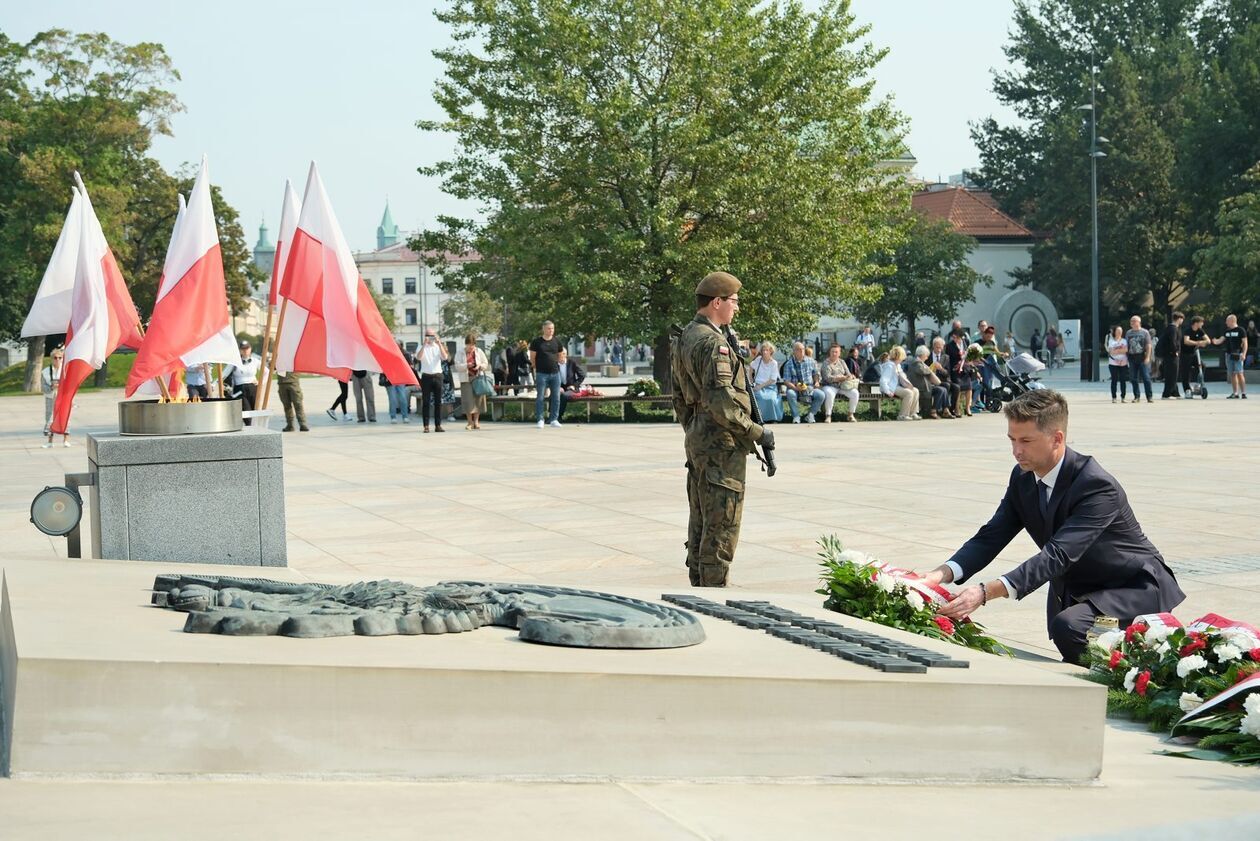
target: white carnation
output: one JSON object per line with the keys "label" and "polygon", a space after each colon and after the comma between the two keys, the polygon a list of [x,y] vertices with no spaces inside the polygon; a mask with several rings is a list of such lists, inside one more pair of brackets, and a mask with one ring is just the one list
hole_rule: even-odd
{"label": "white carnation", "polygon": [[1253,635],[1245,630],[1237,629],[1224,630],[1221,635],[1225,643],[1229,644],[1242,651],[1248,651],[1260,646],[1260,641]]}
{"label": "white carnation", "polygon": [[1135,682],[1139,672],[1138,668],[1134,667],[1127,672],[1124,678],[1124,687],[1127,692],[1133,692],[1135,687]]}
{"label": "white carnation", "polygon": [[891,576],[878,572],[875,578],[875,582],[878,587],[885,592],[891,594],[896,586],[896,580]]}
{"label": "white carnation", "polygon": [[1244,701],[1244,710],[1249,714],[1260,714],[1260,693],[1250,693]]}
{"label": "white carnation", "polygon": [[1147,644],[1152,646],[1167,639],[1175,629],[1167,626],[1158,625],[1149,627],[1143,636]]}
{"label": "white carnation", "polygon": [[1241,658],[1241,653],[1240,649],[1229,643],[1222,643],[1214,647],[1213,650],[1219,662],[1224,663]]}
{"label": "white carnation", "polygon": [[1100,634],[1094,642],[1095,646],[1105,651],[1109,652],[1115,649],[1116,645],[1123,639],[1124,635],[1123,631],[1119,630],[1111,630]]}
{"label": "white carnation", "polygon": [[1192,672],[1203,668],[1208,665],[1208,661],[1203,657],[1197,654],[1193,654],[1180,660],[1177,665],[1177,673],[1180,678],[1185,679]]}
{"label": "white carnation", "polygon": [[1156,653],[1162,656],[1170,651],[1171,647],[1167,640],[1163,640],[1156,649]]}
{"label": "white carnation", "polygon": [[[1251,705],[1247,705],[1247,713],[1242,720],[1240,724],[1240,732],[1246,735],[1250,735],[1260,739],[1260,704],[1257,704],[1255,709],[1251,709]],[[1252,694],[1248,699],[1256,698],[1260,698],[1260,696]]]}
{"label": "white carnation", "polygon": [[840,553],[837,557],[839,561],[850,563],[861,566],[867,565],[876,559],[872,556],[856,550],[846,549]]}
{"label": "white carnation", "polygon": [[912,589],[907,589],[906,595],[905,597],[907,602],[913,610],[918,610],[922,608],[925,602],[924,596]]}
{"label": "white carnation", "polygon": [[1180,697],[1179,702],[1180,709],[1184,712],[1188,713],[1196,709],[1203,704],[1204,699],[1195,693],[1183,692]]}

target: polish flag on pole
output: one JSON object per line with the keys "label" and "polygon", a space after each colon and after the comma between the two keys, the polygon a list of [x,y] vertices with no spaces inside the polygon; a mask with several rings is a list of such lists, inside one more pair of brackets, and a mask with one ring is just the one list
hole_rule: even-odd
{"label": "polish flag on pole", "polygon": [[273,306],[278,300],[282,305],[282,319],[274,355],[274,370],[281,373],[297,372],[322,374],[346,382],[350,376],[350,368],[329,366],[327,362],[327,330],[322,316],[287,298],[281,298],[279,292],[286,268],[300,213],[297,197],[290,181],[286,180],[270,293]]}
{"label": "polish flag on pole", "polygon": [[[159,283],[159,288],[165,287],[165,279],[169,274],[169,270],[173,248],[178,238],[180,227],[186,213],[186,202],[182,193],[177,193],[178,202],[176,218],[173,227],[164,264],[163,273]],[[157,379],[146,379],[135,390],[134,395],[149,397],[163,396]],[[178,372],[172,372],[167,378],[167,393],[174,399],[187,395],[182,391],[183,383]]]}
{"label": "polish flag on pole", "polygon": [[[414,372],[403,356],[379,312],[353,260],[315,165],[312,161],[297,227],[286,258],[279,296],[322,320],[325,328],[323,340],[325,367],[381,371],[392,384],[419,385]],[[314,329],[308,318],[303,335]],[[309,337],[313,345],[318,339],[313,335]],[[295,364],[292,370],[304,370]]]}
{"label": "polish flag on pole", "polygon": [[63,334],[70,323],[74,285],[82,227],[82,203],[80,194],[77,189],[72,189],[72,201],[57,242],[30,310],[21,330],[21,336],[25,338]]}
{"label": "polish flag on pole", "polygon": [[130,397],[143,381],[156,377],[164,377],[189,365],[206,362],[239,363],[240,357],[231,327],[219,240],[213,214],[207,162],[204,156],[184,214],[172,239],[148,332],[127,381],[125,394]]}
{"label": "polish flag on pole", "polygon": [[75,180],[80,196],[80,226],[75,275],[70,304],[63,374],[54,403],[54,411],[50,432],[65,435],[75,393],[85,378],[104,364],[106,357],[122,344],[143,348],[138,315],[95,213],[82,180],[76,171]]}

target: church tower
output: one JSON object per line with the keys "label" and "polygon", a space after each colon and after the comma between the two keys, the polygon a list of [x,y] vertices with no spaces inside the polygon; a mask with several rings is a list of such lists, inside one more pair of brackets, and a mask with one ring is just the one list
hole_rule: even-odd
{"label": "church tower", "polygon": [[401,238],[398,226],[394,223],[387,200],[383,216],[380,224],[377,229],[377,250],[381,250],[390,246],[397,244]]}

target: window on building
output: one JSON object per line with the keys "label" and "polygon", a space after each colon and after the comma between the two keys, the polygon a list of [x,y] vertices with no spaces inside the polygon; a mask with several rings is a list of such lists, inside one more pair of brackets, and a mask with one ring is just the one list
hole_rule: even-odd
{"label": "window on building", "polygon": [[416,278],[412,277],[407,277],[404,282],[405,284],[405,294],[412,295],[416,294],[417,288]]}
{"label": "window on building", "polygon": [[394,294],[394,282],[393,278],[382,278],[381,283],[381,294],[390,295]]}
{"label": "window on building", "polygon": [[407,352],[413,353],[417,351],[420,343],[412,341],[406,343],[405,346]]}
{"label": "window on building", "polygon": [[407,308],[405,311],[405,324],[409,326],[415,326],[417,323],[417,310],[414,308]]}

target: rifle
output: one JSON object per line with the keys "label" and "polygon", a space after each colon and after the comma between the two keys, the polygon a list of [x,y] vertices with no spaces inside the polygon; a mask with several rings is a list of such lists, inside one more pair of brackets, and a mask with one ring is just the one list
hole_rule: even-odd
{"label": "rifle", "polygon": [[[724,325],[722,329],[732,352],[744,361],[745,378],[750,400],[750,415],[753,421],[759,425],[765,425],[753,390],[753,385],[749,371],[749,352],[740,345],[738,337],[734,330],[728,325]],[[777,470],[773,445],[762,447],[760,452],[754,443],[754,454],[762,464],[762,470],[767,473],[767,477],[773,477]]]}

